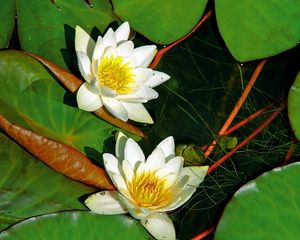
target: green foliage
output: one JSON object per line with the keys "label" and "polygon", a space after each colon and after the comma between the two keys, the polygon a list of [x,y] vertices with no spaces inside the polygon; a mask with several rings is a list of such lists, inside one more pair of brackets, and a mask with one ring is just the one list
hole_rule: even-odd
{"label": "green foliage", "polygon": [[0,1],[0,27],[1,31],[0,38],[0,49],[3,48],[7,48],[11,39],[15,25],[15,0],[9,0],[4,1]]}
{"label": "green foliage", "polygon": [[239,61],[244,62],[264,58],[275,55],[293,47],[297,44],[300,39],[300,1],[288,0],[280,0],[282,1],[272,0],[256,1],[248,0],[244,1],[226,0],[221,1],[215,1],[216,16],[220,32],[227,46],[234,57]]}
{"label": "green foliage", "polygon": [[1,164],[0,173],[0,210],[1,214],[0,223],[0,231],[14,223],[33,216],[65,210],[82,209],[86,209],[84,205],[79,202],[79,198],[84,195],[95,191],[94,188],[88,187],[69,179],[54,171],[28,153],[15,143],[0,133],[0,140],[1,144],[0,153],[0,160]]}
{"label": "green foliage", "polygon": [[291,125],[292,128],[296,137],[300,140],[300,107],[299,109],[300,103],[300,72],[299,72],[296,78],[294,83],[291,88],[289,92],[288,101],[288,114]]}
{"label": "green foliage", "polygon": [[120,0],[113,0],[114,12],[124,21],[129,21],[133,29],[137,31],[151,40],[159,44],[168,44],[175,41],[190,32],[197,23],[203,14],[208,0],[191,0],[181,1],[167,0],[163,1],[157,0],[145,0],[147,1],[131,0],[124,1]]}
{"label": "green foliage", "polygon": [[300,196],[299,188],[300,188],[300,162],[283,167],[277,168],[262,175],[240,188],[235,194],[226,207],[217,228],[215,238],[217,240],[242,239],[246,240],[255,239],[298,239],[300,232],[299,228]]}
{"label": "green foliage", "polygon": [[51,0],[42,1],[38,0],[30,1],[29,5],[27,0],[18,0],[17,3],[18,25],[18,29],[20,41],[23,50],[35,53],[44,57],[65,68],[71,68],[77,65],[76,56],[73,51],[74,47],[75,27],[77,24],[90,33],[90,32],[99,33],[99,31],[103,32],[111,22],[116,20],[112,12],[112,8],[108,0],[98,1],[93,1],[93,7],[90,7],[86,2],[79,0],[56,0],[54,5]]}
{"label": "green foliage", "polygon": [[77,240],[88,239],[86,240],[103,239],[117,240],[122,239],[127,240],[134,239],[138,240],[147,239],[153,239],[141,225],[137,221],[125,216],[110,216],[98,215],[82,211],[74,211],[70,212],[64,212],[45,215],[29,219],[14,226],[5,231],[0,235],[0,239],[3,240],[24,239],[25,235],[27,239],[38,240],[42,239],[47,240],[55,240],[68,239]]}
{"label": "green foliage", "polygon": [[[169,135],[173,135],[176,141],[186,144],[192,142],[199,147],[208,144],[214,139],[243,90],[258,62],[253,62],[241,65],[234,59],[232,55],[240,61],[247,61],[277,54],[295,45],[299,21],[294,21],[298,13],[279,18],[275,8],[273,12],[249,10],[245,13],[236,9],[245,9],[245,3],[253,9],[267,8],[270,1],[262,1],[254,6],[250,1],[236,1],[228,7],[230,1],[215,1],[217,24],[214,15],[187,39],[169,51],[158,64],[157,69],[169,74],[172,78],[163,85],[156,88],[159,93],[159,98],[146,104],[156,123],[152,126],[142,126],[150,138],[139,142],[148,154],[158,142]],[[92,0],[92,7],[82,0],[56,0],[54,5],[51,1],[35,1],[18,0],[16,4],[19,40],[16,35],[14,41],[20,41],[22,50],[36,53],[71,71],[79,76],[74,48],[74,26],[80,25],[95,38],[117,19],[114,12],[123,20],[129,20],[132,28],[153,41],[170,42],[176,40],[189,32],[201,17],[207,1],[194,1],[193,9],[186,1],[179,9],[176,1],[165,3],[154,1],[150,7],[148,1],[112,1],[114,10],[109,1]],[[10,233],[19,237],[45,224],[45,228],[55,229],[53,239],[73,233],[72,225],[75,224],[81,232],[94,239],[103,234],[127,234],[129,228],[134,228],[134,234],[143,239],[150,237],[145,230],[141,229],[139,223],[122,216],[109,217],[80,212],[55,214],[62,210],[85,209],[81,202],[82,196],[95,190],[72,181],[54,172],[31,156],[6,137],[1,136],[0,157],[4,167],[0,169],[1,176],[0,187],[0,221],[2,229],[10,226],[7,232],[0,234],[2,238],[11,237]],[[74,146],[100,165],[102,152],[113,152],[115,142],[111,136],[116,128],[88,113],[77,109],[74,95],[67,92],[41,64],[29,57],[15,51],[1,51],[0,56],[0,112],[12,122],[46,136]],[[191,200],[181,209],[170,214],[175,223],[178,239],[190,239],[215,223],[228,199],[239,187],[263,172],[282,164],[292,137],[286,114],[284,112],[260,134],[207,177]],[[243,119],[259,109],[271,105],[276,105],[285,99],[287,93],[299,70],[300,50],[299,46],[290,51],[270,59],[265,66],[249,96],[237,116],[235,123]],[[257,128],[273,110],[271,109],[232,134],[241,141]],[[222,149],[219,145],[207,161],[211,164],[224,155],[229,143],[225,143]],[[289,27],[280,30],[285,34],[273,38],[279,42],[267,41],[262,35],[269,39],[275,25],[282,27],[283,22]],[[138,34],[133,41],[138,45],[149,44],[148,40]],[[227,14],[240,27],[226,25],[229,17],[222,10],[227,2]],[[21,224],[13,226],[14,223],[33,216],[49,213],[53,214],[25,221]],[[297,118],[295,110],[289,110],[293,129]],[[289,3],[297,11],[296,5],[287,0],[278,2],[279,9]],[[12,4],[7,12],[7,27],[15,6]],[[262,20],[258,23],[249,22],[256,16],[265,16],[266,21]],[[295,32],[291,31],[293,36],[288,39],[291,23]],[[297,148],[292,161],[300,157]],[[7,47],[8,40],[3,40],[4,33],[0,38]],[[284,11],[289,12],[292,7],[286,6]],[[104,232],[99,230],[102,225],[106,227]],[[261,30],[266,22],[268,29]],[[232,38],[235,33],[240,38]],[[246,47],[249,41],[252,48]],[[222,36],[229,50],[225,47]],[[218,23],[221,34],[217,30]],[[78,217],[78,222],[72,216]],[[231,47],[231,43],[238,48]],[[247,25],[243,24],[248,19]]]}

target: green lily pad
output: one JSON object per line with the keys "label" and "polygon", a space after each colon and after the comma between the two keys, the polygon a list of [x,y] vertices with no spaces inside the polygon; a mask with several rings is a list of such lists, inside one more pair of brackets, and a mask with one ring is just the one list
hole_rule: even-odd
{"label": "green lily pad", "polygon": [[111,216],[94,214],[90,212],[80,211],[73,211],[71,212],[64,212],[52,214],[31,218],[13,226],[0,234],[0,239],[6,240],[13,239],[27,239],[38,240],[42,239],[47,240],[57,240],[66,239],[79,240],[84,239],[88,240],[101,239],[119,240],[120,239],[133,239],[137,240],[148,239],[153,239],[142,226],[139,222],[129,217],[122,215]]}
{"label": "green lily pad", "polygon": [[222,36],[227,46],[234,57],[238,60],[242,62],[264,58],[278,54],[295,46],[300,39],[300,1],[289,0],[279,1],[275,0],[253,1],[250,0],[246,1],[225,0],[221,1],[215,1],[216,16],[219,29]]}
{"label": "green lily pad", "polygon": [[16,10],[15,7],[15,0],[10,0],[8,1],[1,1],[0,4],[0,27],[1,31],[0,38],[0,49],[3,48],[7,48],[9,44],[15,25],[15,14]]}
{"label": "green lily pad", "polygon": [[99,31],[103,32],[111,22],[116,21],[116,19],[112,11],[112,7],[109,1],[105,0],[101,1],[93,1],[92,8],[85,0],[56,0],[54,5],[51,0],[47,1],[32,0],[29,5],[27,0],[18,0],[17,3],[18,25],[20,42],[23,50],[35,53],[48,59],[64,68],[72,68],[78,65],[77,64],[74,45],[75,33],[74,29],[77,24],[89,32],[95,31]]}
{"label": "green lily pad", "polygon": [[179,39],[191,31],[193,28],[201,18],[205,9],[208,0],[185,0],[187,1],[173,0],[164,1],[156,0],[145,0],[147,1],[131,0],[124,1],[120,0],[113,0],[114,12],[124,21],[129,21],[132,28],[145,36],[152,41],[161,44],[168,44]]}
{"label": "green lily pad", "polygon": [[30,57],[18,52],[10,51],[0,52],[0,81],[1,85],[0,94],[0,113],[7,117],[11,122],[32,130],[40,134],[58,141],[71,145],[95,160],[100,161],[102,151],[104,146],[104,140],[111,136],[111,133],[118,129],[89,113],[63,103],[63,101],[71,102],[75,100],[75,96],[68,93],[62,88],[40,63]]}
{"label": "green lily pad", "polygon": [[300,72],[299,72],[296,78],[294,83],[291,87],[288,97],[288,114],[291,126],[297,139],[300,140]]}
{"label": "green lily pad", "polygon": [[84,205],[80,203],[79,198],[84,195],[95,191],[95,189],[84,185],[80,183],[73,181],[54,171],[25,151],[19,146],[1,133],[0,138],[1,146],[6,146],[0,148],[0,160],[1,164],[0,173],[0,210],[1,214],[0,221],[0,230],[5,228],[14,223],[29,217],[42,214],[51,213],[64,210],[81,209],[86,209]]}
{"label": "green lily pad", "polygon": [[218,225],[216,231],[215,240],[221,239],[223,240],[230,239],[241,239],[245,240],[256,239],[299,239],[300,231],[299,227],[300,209],[300,162],[286,166],[277,168],[262,175],[245,185],[237,191],[226,207],[224,212]]}

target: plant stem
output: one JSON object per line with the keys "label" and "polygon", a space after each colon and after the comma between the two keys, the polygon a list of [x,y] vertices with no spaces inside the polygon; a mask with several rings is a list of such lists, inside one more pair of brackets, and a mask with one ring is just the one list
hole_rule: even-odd
{"label": "plant stem", "polygon": [[214,228],[212,227],[202,232],[198,235],[192,238],[192,240],[200,240],[207,236],[214,231]]}
{"label": "plant stem", "polygon": [[212,10],[211,10],[207,12],[198,23],[192,30],[192,31],[188,33],[188,34],[181,38],[169,45],[159,50],[155,56],[154,60],[152,62],[149,66],[151,69],[155,68],[162,57],[165,53],[178,44],[187,38],[192,34],[208,19],[212,13]]}
{"label": "plant stem", "polygon": [[272,113],[270,117],[264,122],[255,130],[245,139],[241,142],[234,148],[229,152],[218,160],[212,165],[210,167],[207,174],[209,174],[214,170],[220,165],[224,162],[238,150],[244,146],[253,138],[258,134],[269,124],[273,121],[284,108],[285,107],[280,107],[279,109]]}
{"label": "plant stem", "polygon": [[235,131],[239,128],[245,125],[266,111],[272,107],[270,106],[263,108],[255,112],[246,118],[236,124],[228,129],[227,129],[223,135],[228,135]]}
{"label": "plant stem", "polygon": [[297,145],[293,142],[292,142],[289,148],[285,157],[285,159],[283,163],[283,165],[289,164],[288,163],[290,160],[292,156],[296,146]]}
{"label": "plant stem", "polygon": [[[223,135],[230,126],[240,109],[245,101],[251,90],[261,71],[263,67],[267,61],[267,59],[263,60],[258,64],[249,81],[245,88],[240,97],[236,103],[232,111],[220,130],[219,129],[218,135]],[[208,148],[204,154],[205,157],[207,158],[214,149],[217,143],[215,139]]]}

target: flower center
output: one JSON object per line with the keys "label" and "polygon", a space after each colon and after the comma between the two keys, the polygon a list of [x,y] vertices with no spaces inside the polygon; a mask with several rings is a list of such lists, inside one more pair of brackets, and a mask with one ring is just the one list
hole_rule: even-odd
{"label": "flower center", "polygon": [[135,69],[134,68],[129,66],[129,63],[124,63],[124,59],[120,56],[109,56],[111,57],[106,57],[102,58],[98,67],[98,80],[100,84],[105,86],[111,89],[116,91],[119,94],[127,94],[133,92],[132,85],[135,81],[134,77],[135,75],[131,72]]}
{"label": "flower center", "polygon": [[170,201],[172,197],[170,190],[165,188],[166,180],[160,178],[153,172],[144,172],[134,176],[128,187],[129,190],[133,199],[139,207],[163,207],[167,205]]}

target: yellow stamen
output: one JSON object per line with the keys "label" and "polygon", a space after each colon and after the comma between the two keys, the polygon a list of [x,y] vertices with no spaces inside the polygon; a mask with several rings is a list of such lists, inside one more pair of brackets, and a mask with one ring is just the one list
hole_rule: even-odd
{"label": "yellow stamen", "polygon": [[124,59],[120,56],[111,56],[109,57],[104,57],[104,58],[100,60],[100,63],[98,67],[98,80],[100,84],[105,86],[111,89],[116,91],[119,94],[128,94],[132,92],[133,91],[132,86],[132,85],[135,81],[135,75],[131,72],[135,69],[133,67],[129,66],[129,63],[124,63]]}
{"label": "yellow stamen", "polygon": [[131,182],[128,185],[129,192],[130,192],[133,199],[139,207],[149,207],[147,208],[155,207],[153,208],[159,207],[163,207],[169,204],[172,198],[172,195],[170,191],[166,186],[166,180],[160,178],[153,172],[144,172],[138,175],[135,175]]}

